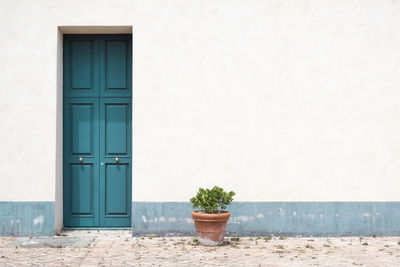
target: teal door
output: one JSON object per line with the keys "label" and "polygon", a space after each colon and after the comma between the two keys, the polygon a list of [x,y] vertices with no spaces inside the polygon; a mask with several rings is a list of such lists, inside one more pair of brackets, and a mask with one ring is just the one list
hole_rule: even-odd
{"label": "teal door", "polygon": [[63,185],[64,207],[64,227],[127,227],[131,225],[132,151],[132,53],[132,40],[130,35],[64,35],[64,101],[63,134],[64,144]]}

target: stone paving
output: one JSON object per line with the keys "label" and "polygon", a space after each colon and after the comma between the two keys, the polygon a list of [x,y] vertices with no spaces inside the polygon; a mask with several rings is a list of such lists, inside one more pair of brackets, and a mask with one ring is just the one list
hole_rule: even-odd
{"label": "stone paving", "polygon": [[15,245],[19,238],[5,237],[0,237],[0,266],[336,266],[400,266],[400,237],[373,237],[315,238],[253,237],[225,238],[225,245],[216,247],[207,247],[199,245],[195,237],[132,237],[130,231],[70,231],[62,233],[60,238],[69,238],[73,237],[84,238],[93,237],[93,241],[86,247],[81,247],[71,244],[64,247],[47,246],[26,248]]}

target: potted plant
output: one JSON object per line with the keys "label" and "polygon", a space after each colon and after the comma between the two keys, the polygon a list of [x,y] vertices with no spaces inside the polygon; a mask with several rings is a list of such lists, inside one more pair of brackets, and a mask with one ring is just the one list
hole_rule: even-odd
{"label": "potted plant", "polygon": [[196,196],[190,199],[193,208],[200,208],[200,210],[196,210],[191,213],[194,221],[199,243],[203,245],[215,246],[223,243],[226,226],[230,216],[229,212],[223,210],[233,201],[234,191],[226,192],[221,188],[215,185],[212,189],[207,189],[199,188]]}

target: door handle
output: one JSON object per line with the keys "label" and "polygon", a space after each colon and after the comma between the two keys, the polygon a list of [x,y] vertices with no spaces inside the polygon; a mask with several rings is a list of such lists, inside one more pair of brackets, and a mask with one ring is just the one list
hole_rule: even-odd
{"label": "door handle", "polygon": [[119,158],[117,156],[115,159],[116,160],[114,161],[118,163],[119,162]]}

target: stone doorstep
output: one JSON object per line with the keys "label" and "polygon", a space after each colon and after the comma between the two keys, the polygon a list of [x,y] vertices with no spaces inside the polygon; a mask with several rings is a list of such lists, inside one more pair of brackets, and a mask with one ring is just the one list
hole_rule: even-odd
{"label": "stone doorstep", "polygon": [[83,248],[87,247],[92,243],[96,236],[75,236],[71,237],[59,236],[55,236],[53,237],[20,237],[13,241],[5,244],[2,248],[16,248],[14,247],[23,248],[66,248],[70,247],[75,248]]}

